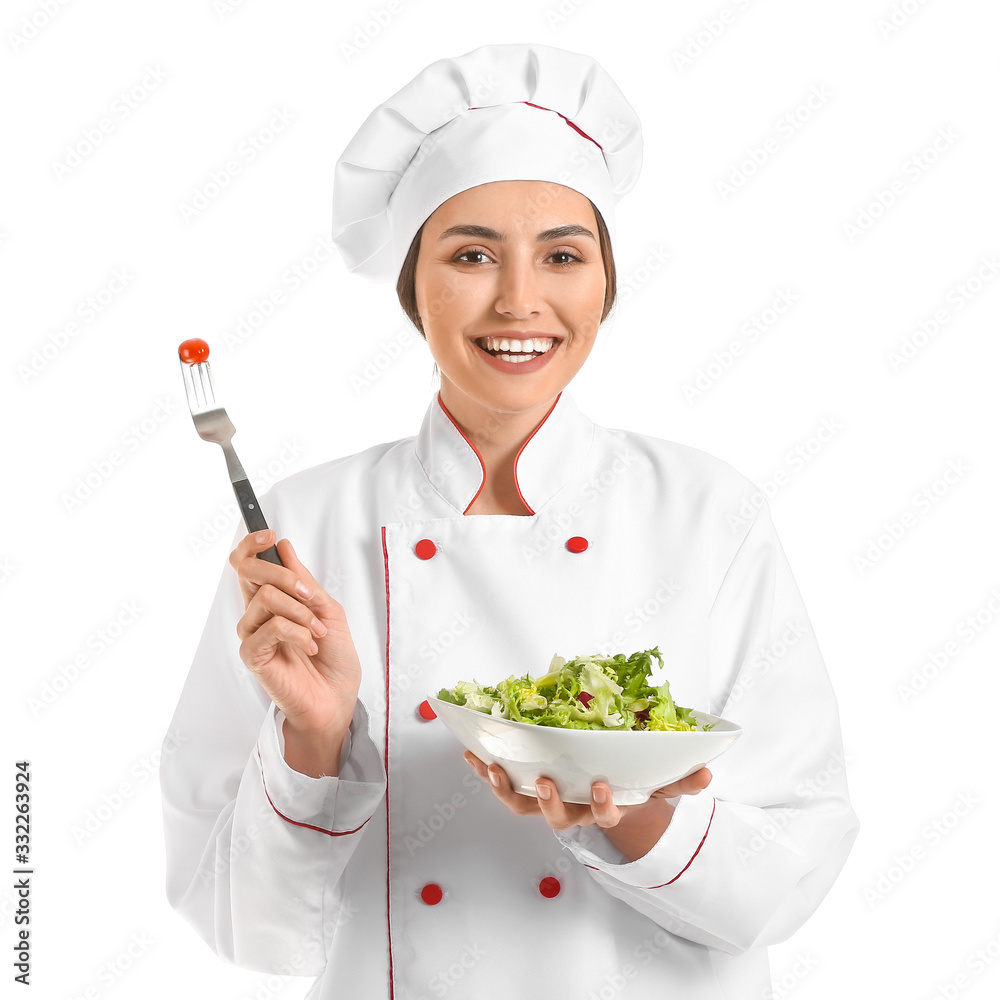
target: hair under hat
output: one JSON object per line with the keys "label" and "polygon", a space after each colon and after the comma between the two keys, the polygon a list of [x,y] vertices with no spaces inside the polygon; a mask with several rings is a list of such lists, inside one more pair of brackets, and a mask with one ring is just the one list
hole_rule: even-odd
{"label": "hair under hat", "polygon": [[435,61],[369,114],[337,162],[334,174],[332,237],[350,271],[377,282],[395,282],[416,232],[440,204],[459,192],[492,181],[521,179],[555,182],[578,191],[595,203],[613,239],[615,204],[635,185],[642,165],[641,123],[613,80],[592,57],[545,45],[513,43],[482,46],[461,56]]}

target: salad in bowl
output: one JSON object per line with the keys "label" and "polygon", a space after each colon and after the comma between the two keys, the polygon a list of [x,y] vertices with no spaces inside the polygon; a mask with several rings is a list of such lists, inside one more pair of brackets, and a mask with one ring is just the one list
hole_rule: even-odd
{"label": "salad in bowl", "polygon": [[[733,722],[675,704],[666,681],[655,686],[650,683],[653,658],[663,667],[663,657],[657,647],[631,654],[581,656],[569,661],[554,654],[547,673],[534,679],[528,672],[487,686],[477,680],[461,681],[427,700],[454,736],[481,760],[502,766],[516,791],[534,796],[536,779],[543,776],[553,779],[564,802],[589,803],[592,782],[608,782],[615,805],[644,803],[653,791],[696,771],[729,748],[743,731]],[[618,736],[595,735],[613,732]]]}

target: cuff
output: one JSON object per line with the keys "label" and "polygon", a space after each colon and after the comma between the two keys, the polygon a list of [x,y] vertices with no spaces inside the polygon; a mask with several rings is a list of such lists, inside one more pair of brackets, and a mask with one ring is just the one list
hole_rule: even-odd
{"label": "cuff", "polygon": [[265,794],[275,812],[289,823],[332,836],[342,836],[359,832],[374,813],[385,793],[386,781],[384,766],[368,730],[368,715],[359,698],[340,758],[340,776],[313,777],[296,771],[284,760],[283,714],[272,701],[263,721],[255,750]]}
{"label": "cuff", "polygon": [[[595,843],[593,850],[581,846],[580,827],[555,832],[557,838],[585,866],[602,872],[627,885],[645,889],[655,889],[670,885],[682,877],[696,860],[709,833],[716,808],[714,796],[699,793],[695,795],[682,795],[676,803],[670,822],[662,836],[644,856],[634,861],[620,864],[610,862],[611,851],[605,850],[600,855],[594,852],[600,849]],[[613,847],[609,839],[602,834],[600,841],[609,848]],[[625,857],[614,848],[614,857]],[[600,830],[599,826],[590,826],[588,830]]]}

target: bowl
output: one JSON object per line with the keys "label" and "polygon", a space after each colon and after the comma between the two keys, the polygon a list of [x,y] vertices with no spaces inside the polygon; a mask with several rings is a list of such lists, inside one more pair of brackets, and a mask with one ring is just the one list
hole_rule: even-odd
{"label": "bowl", "polygon": [[464,746],[487,764],[496,763],[504,769],[515,791],[535,797],[535,779],[545,776],[553,781],[564,803],[590,804],[592,782],[606,782],[611,789],[615,806],[644,804],[652,792],[693,773],[729,749],[742,733],[742,727],[719,717],[692,710],[698,725],[715,724],[712,730],[678,731],[630,731],[569,729],[524,723],[505,719],[429,696],[428,701],[441,721]]}

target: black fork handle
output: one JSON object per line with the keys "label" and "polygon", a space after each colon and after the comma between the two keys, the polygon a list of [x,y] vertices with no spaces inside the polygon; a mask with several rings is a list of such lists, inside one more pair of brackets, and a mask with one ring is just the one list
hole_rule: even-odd
{"label": "black fork handle", "polygon": [[[249,480],[243,479],[232,483],[234,491],[242,512],[243,518],[249,533],[267,530],[268,526]],[[283,565],[277,552],[276,546],[272,545],[267,549],[256,554],[258,558],[268,561],[279,566]]]}

